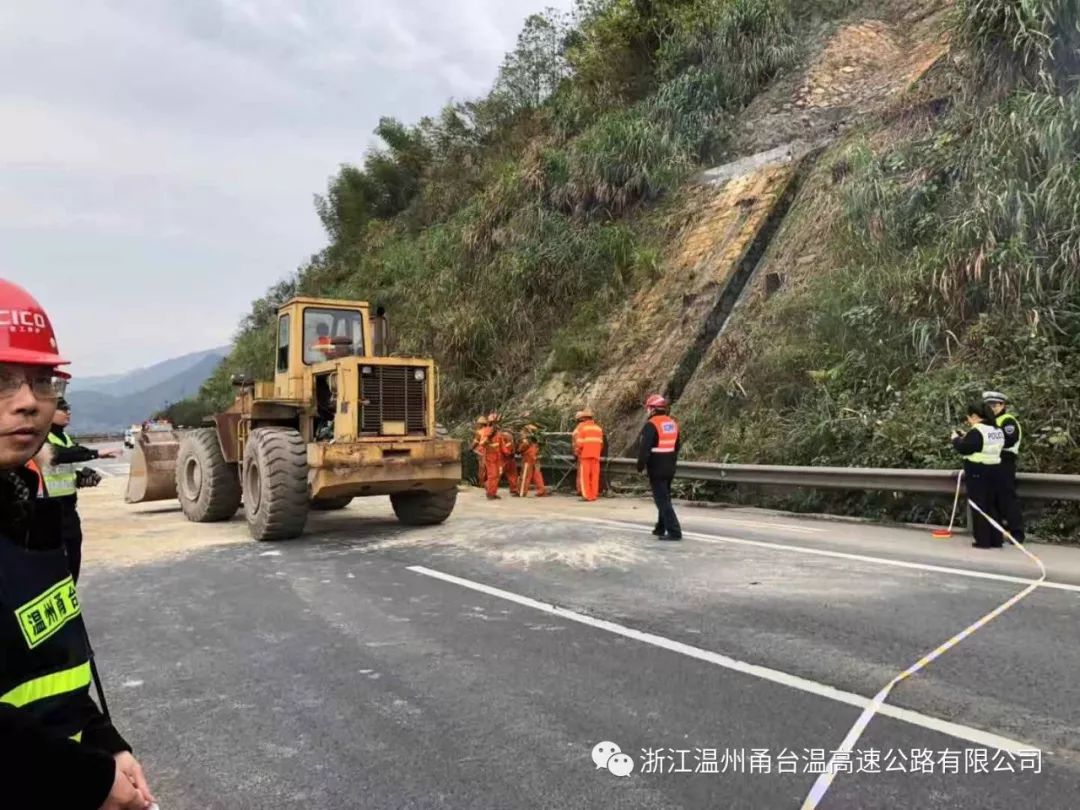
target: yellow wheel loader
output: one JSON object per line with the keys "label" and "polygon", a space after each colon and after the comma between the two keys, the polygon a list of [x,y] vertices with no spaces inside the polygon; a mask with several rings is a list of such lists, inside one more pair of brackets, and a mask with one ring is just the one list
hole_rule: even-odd
{"label": "yellow wheel loader", "polygon": [[194,523],[230,520],[242,502],[251,534],[257,540],[276,540],[300,536],[310,510],[342,509],[356,496],[389,495],[395,515],[406,525],[431,525],[443,522],[454,510],[461,473],[460,442],[448,438],[434,419],[438,380],[433,360],[385,356],[389,325],[381,307],[372,316],[368,303],[299,297],[284,304],[278,314],[274,381],[256,382],[239,375],[232,380],[238,391],[234,405],[213,417],[214,426],[180,433],[144,431],[136,441],[126,496],[128,504],[179,498],[185,516]]}

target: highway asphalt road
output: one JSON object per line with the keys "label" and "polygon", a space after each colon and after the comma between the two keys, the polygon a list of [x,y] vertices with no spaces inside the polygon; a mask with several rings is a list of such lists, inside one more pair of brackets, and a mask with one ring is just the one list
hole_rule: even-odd
{"label": "highway asphalt road", "polygon": [[[936,544],[923,531],[801,520],[747,510],[681,509],[689,536],[682,544],[656,542],[647,532],[653,514],[643,501],[584,504],[566,498],[488,503],[471,490],[445,526],[410,530],[395,523],[383,499],[360,500],[343,512],[314,516],[304,539],[271,545],[248,541],[242,515],[226,525],[186,525],[173,502],[124,507],[118,478],[82,495],[87,540],[82,596],[115,717],[146,765],[164,810],[230,808],[798,808],[865,705],[897,673],[1023,588],[1034,567],[1015,549],[979,554],[962,539]],[[1080,776],[1080,552],[1036,546],[1057,586],[1040,589],[898,687],[869,726],[821,802],[821,808],[1075,808]],[[593,764],[592,747],[607,740],[633,758],[633,773],[623,778]],[[1002,754],[998,747],[1039,754]]]}

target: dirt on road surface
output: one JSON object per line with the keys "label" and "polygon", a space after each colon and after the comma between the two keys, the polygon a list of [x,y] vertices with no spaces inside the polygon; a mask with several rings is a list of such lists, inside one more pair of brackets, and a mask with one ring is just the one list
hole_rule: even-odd
{"label": "dirt on road surface", "polygon": [[[388,497],[356,498],[348,508],[335,512],[310,514],[304,536],[288,543],[304,542],[305,536],[373,551],[400,548],[431,548],[447,553],[476,554],[519,569],[542,563],[560,563],[574,569],[622,568],[638,563],[644,551],[595,533],[588,541],[566,536],[563,520],[608,524],[614,529],[630,524],[652,526],[656,509],[645,499],[611,498],[590,504],[566,495],[545,499],[504,497],[496,502],[487,501],[481,489],[462,487],[453,516],[442,526],[409,529],[396,522]],[[826,553],[850,553],[902,558],[944,566],[968,567],[1026,578],[1032,576],[1032,564],[1017,552],[989,555],[970,548],[970,537],[961,533],[946,541],[932,539],[929,530],[900,526],[889,527],[866,522],[811,520],[784,513],[745,508],[709,508],[681,506],[687,532],[705,532],[721,540],[729,533],[752,537],[752,542],[797,542],[819,548]],[[90,566],[122,567],[145,564],[219,546],[252,543],[242,509],[228,523],[199,524],[188,522],[176,500],[134,505],[123,503],[124,480],[112,477],[96,488],[79,492],[79,508],[84,530],[84,557]],[[1080,555],[1070,548],[1033,543],[1055,581],[1080,584]],[[530,543],[520,543],[506,525],[489,521],[508,518],[530,527]],[[282,544],[265,543],[266,551]]]}

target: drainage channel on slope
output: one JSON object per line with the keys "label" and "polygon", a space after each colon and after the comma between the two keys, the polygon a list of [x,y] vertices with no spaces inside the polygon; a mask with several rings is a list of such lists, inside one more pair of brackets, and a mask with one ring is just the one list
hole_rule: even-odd
{"label": "drainage channel on slope", "polygon": [[808,173],[812,169],[823,150],[817,149],[800,158],[791,178],[723,288],[709,315],[705,319],[696,337],[678,364],[666,387],[666,395],[671,402],[677,401],[694,375],[709,348],[723,329],[747,285],[754,275],[767,249],[783,223]]}

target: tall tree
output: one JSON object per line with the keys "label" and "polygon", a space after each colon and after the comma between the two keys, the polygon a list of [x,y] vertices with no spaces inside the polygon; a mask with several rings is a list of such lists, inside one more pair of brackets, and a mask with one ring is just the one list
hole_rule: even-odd
{"label": "tall tree", "polygon": [[526,21],[517,41],[516,49],[507,55],[500,69],[494,93],[502,96],[513,113],[538,107],[552,94],[569,74],[569,68],[565,56],[566,39],[571,26],[568,15],[550,7],[542,13],[531,15]]}

